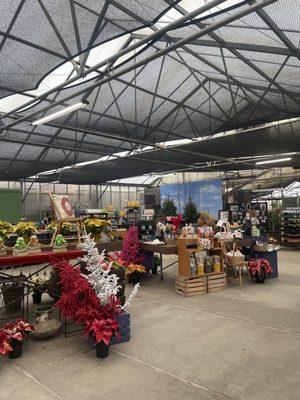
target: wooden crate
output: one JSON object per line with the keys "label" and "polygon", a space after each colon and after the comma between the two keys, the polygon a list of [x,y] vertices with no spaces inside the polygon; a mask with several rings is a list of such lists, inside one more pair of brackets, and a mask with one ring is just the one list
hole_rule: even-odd
{"label": "wooden crate", "polygon": [[207,281],[205,276],[199,276],[187,277],[179,275],[176,276],[175,285],[175,292],[180,295],[186,297],[199,295],[206,294],[207,292]]}
{"label": "wooden crate", "polygon": [[211,293],[220,291],[225,290],[227,286],[226,273],[210,273],[212,274],[207,274],[207,285],[208,293]]}

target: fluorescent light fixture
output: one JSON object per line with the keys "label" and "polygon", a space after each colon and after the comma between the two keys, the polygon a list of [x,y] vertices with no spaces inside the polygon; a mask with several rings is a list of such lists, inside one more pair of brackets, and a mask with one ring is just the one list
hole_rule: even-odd
{"label": "fluorescent light fixture", "polygon": [[259,165],[268,164],[282,162],[289,161],[293,158],[289,157],[286,157],[286,158],[277,159],[262,161],[256,162],[256,165]]}
{"label": "fluorescent light fixture", "polygon": [[82,103],[84,102],[81,102],[74,104],[63,109],[54,113],[47,115],[44,117],[32,122],[31,125],[35,126],[38,125],[43,125],[43,124],[48,122],[61,116],[69,113],[84,107],[88,104],[88,102]]}

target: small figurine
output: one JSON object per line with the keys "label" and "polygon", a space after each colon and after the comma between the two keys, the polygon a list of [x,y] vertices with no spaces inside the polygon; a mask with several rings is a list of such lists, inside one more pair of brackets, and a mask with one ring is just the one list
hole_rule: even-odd
{"label": "small figurine", "polygon": [[53,247],[53,252],[57,252],[66,251],[67,248],[66,245],[67,242],[61,234],[58,234],[55,239],[55,243]]}
{"label": "small figurine", "polygon": [[36,253],[41,251],[41,246],[36,235],[32,235],[30,238],[28,245],[28,249],[29,253]]}
{"label": "small figurine", "polygon": [[23,237],[18,237],[14,246],[13,253],[15,255],[23,255],[27,254],[27,246],[25,241]]}

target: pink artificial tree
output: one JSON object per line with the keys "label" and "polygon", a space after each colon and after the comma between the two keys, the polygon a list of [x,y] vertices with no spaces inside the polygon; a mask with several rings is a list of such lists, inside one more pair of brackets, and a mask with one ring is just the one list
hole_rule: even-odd
{"label": "pink artificial tree", "polygon": [[138,229],[136,226],[132,225],[129,229],[123,241],[123,248],[121,254],[121,258],[126,266],[130,265],[131,264],[141,264],[144,260],[144,258],[141,253],[141,245],[138,238]]}

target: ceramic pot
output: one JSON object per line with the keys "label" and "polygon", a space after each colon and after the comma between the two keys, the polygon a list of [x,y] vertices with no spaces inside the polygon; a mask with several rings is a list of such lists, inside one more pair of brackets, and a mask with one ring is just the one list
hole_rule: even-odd
{"label": "ceramic pot", "polygon": [[57,334],[61,327],[61,323],[59,320],[52,318],[52,313],[53,315],[54,308],[50,306],[42,306],[35,309],[36,319],[33,325],[35,330],[32,334],[32,336],[38,339],[44,339],[49,338]]}
{"label": "ceramic pot", "polygon": [[9,353],[9,358],[14,359],[16,359],[22,356],[23,352],[23,341],[13,340],[9,342],[13,350]]}
{"label": "ceramic pot", "polygon": [[102,340],[101,342],[96,344],[95,349],[96,347],[96,354],[97,358],[107,358],[109,354],[109,345],[106,345]]}

